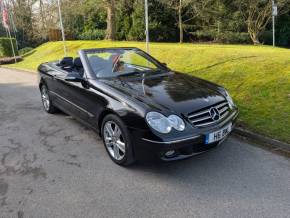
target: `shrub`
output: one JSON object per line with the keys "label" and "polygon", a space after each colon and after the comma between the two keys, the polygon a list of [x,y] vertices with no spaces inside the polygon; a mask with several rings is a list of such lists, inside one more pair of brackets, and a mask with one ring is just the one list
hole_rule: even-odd
{"label": "shrub", "polygon": [[80,34],[79,34],[78,38],[82,40],[101,40],[105,38],[105,30],[99,29],[95,29],[91,30],[92,29],[85,31]]}
{"label": "shrub", "polygon": [[248,33],[240,32],[235,32],[227,31],[218,33],[217,31],[198,31],[191,33],[194,38],[199,41],[211,41],[223,43],[236,44],[246,44],[251,43],[251,41]]}
{"label": "shrub", "polygon": [[195,40],[202,41],[213,41],[215,40],[216,32],[214,31],[198,31],[190,33],[193,37]]}
{"label": "shrub", "polygon": [[217,41],[222,43],[237,44],[250,44],[251,42],[251,41],[250,37],[248,33],[226,32],[222,32],[224,33],[217,34]]}
{"label": "shrub", "polygon": [[24,48],[23,48],[18,51],[19,55],[23,55],[22,56],[28,53],[34,49],[31,47],[26,47]]}
{"label": "shrub", "polygon": [[272,45],[273,41],[273,36],[272,31],[265,31],[261,34],[260,38],[262,43],[269,45]]}
{"label": "shrub", "polygon": [[[0,39],[0,57],[12,57],[13,55],[13,51],[11,46],[11,42],[9,38],[3,38],[5,37],[1,38]],[[12,40],[12,41],[15,51],[15,55],[18,55],[18,51],[16,49],[16,41],[13,37]]]}

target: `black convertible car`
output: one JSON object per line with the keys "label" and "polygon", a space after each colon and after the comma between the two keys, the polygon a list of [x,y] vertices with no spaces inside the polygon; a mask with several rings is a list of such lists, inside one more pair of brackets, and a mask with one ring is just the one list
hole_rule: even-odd
{"label": "black convertible car", "polygon": [[228,92],[222,87],[195,77],[180,73],[171,71],[168,67],[141,50],[136,48],[107,48],[105,49],[96,49],[80,50],[78,58],[66,57],[59,61],[41,64],[38,69],[40,77],[39,84],[43,105],[46,112],[53,113],[59,109],[88,125],[100,134],[110,158],[116,163],[122,165],[128,165],[145,157],[158,157],[165,161],[187,158],[206,151],[220,144],[232,130],[238,115],[238,110]]}

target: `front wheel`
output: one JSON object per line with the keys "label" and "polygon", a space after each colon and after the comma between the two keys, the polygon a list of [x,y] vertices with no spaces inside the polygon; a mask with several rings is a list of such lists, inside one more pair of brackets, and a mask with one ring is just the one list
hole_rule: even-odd
{"label": "front wheel", "polygon": [[114,115],[109,115],[104,118],[104,119],[102,123],[102,136],[105,147],[110,157],[113,161],[119,165],[126,166],[130,165],[134,163],[133,151],[131,142],[129,134],[127,129],[120,118]]}
{"label": "front wheel", "polygon": [[57,110],[57,108],[53,106],[51,99],[49,95],[49,93],[48,89],[46,85],[42,85],[40,89],[42,102],[44,110],[48,113],[52,114],[56,112]]}

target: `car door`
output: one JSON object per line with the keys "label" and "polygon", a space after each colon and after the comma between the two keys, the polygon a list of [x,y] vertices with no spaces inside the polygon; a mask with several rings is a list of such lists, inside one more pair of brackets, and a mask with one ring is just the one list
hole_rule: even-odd
{"label": "car door", "polygon": [[49,63],[46,65],[44,65],[39,68],[39,70],[42,74],[42,77],[49,91],[51,99],[55,105],[56,105],[62,108],[62,100],[58,96],[60,92],[58,86],[61,84],[59,84],[57,79],[55,78],[65,78],[66,72],[59,71],[53,64]]}
{"label": "car door", "polygon": [[104,110],[104,109],[108,103],[106,99],[106,95],[99,90],[94,87],[93,89],[89,82],[88,82],[85,78],[83,82],[67,82],[66,80],[66,88],[65,88],[68,95],[67,97],[72,104],[76,109],[76,116],[80,117],[80,118],[94,128],[98,128],[98,120],[99,116]]}
{"label": "car door", "polygon": [[78,82],[66,81],[66,76],[67,76],[69,72],[68,72],[64,74],[60,73],[54,75],[55,91],[55,93],[60,100],[62,101],[61,106],[63,110],[76,117],[82,119],[80,120],[87,121],[89,118],[94,116],[89,112],[88,112],[84,106],[84,98],[86,91],[87,93],[85,86],[85,82]]}

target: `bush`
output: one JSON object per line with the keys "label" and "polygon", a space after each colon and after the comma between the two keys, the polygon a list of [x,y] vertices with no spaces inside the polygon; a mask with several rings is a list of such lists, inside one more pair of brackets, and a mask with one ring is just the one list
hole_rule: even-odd
{"label": "bush", "polygon": [[79,34],[78,38],[82,40],[103,40],[105,37],[105,30],[99,29],[92,29],[94,30],[89,30],[85,31],[80,34]]}
{"label": "bush", "polygon": [[[0,57],[12,57],[13,55],[13,51],[11,46],[11,42],[9,38],[3,38],[5,37],[1,38],[0,39]],[[18,51],[16,49],[16,41],[13,37],[12,40],[12,41],[15,51],[15,55],[18,55]]]}
{"label": "bush", "polygon": [[23,48],[18,51],[19,55],[23,56],[24,55],[28,53],[34,49],[31,47],[26,47],[24,48]]}
{"label": "bush", "polygon": [[248,33],[244,33],[230,32],[224,32],[217,35],[217,41],[222,43],[237,44],[250,44],[251,42],[251,41],[250,37]]}
{"label": "bush", "polygon": [[227,31],[218,33],[217,31],[197,31],[193,33],[191,33],[194,38],[199,41],[212,41],[221,43],[236,44],[246,44],[251,43],[251,40],[248,33],[240,32],[235,32]]}
{"label": "bush", "polygon": [[214,31],[215,32],[211,31],[198,31],[194,32],[189,33],[193,36],[194,40],[203,41],[214,41],[216,36],[216,32]]}
{"label": "bush", "polygon": [[273,36],[272,31],[264,31],[259,38],[260,38],[261,42],[261,43],[269,45],[272,45],[273,41]]}

